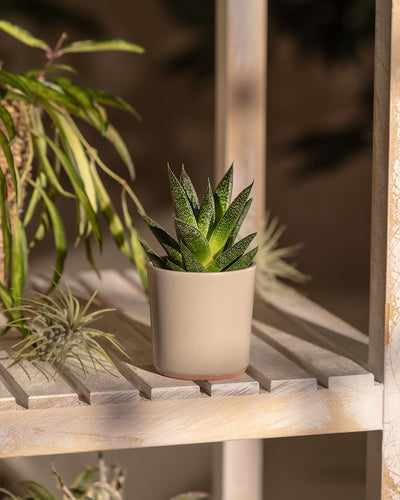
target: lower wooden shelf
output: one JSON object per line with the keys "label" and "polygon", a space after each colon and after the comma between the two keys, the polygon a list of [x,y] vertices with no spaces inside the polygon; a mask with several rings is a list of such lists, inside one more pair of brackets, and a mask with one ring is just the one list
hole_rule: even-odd
{"label": "lower wooden shelf", "polygon": [[[91,371],[85,376],[70,366],[56,379],[47,379],[37,367],[10,366],[10,346],[14,342],[11,334],[1,339],[0,366],[0,457],[24,456],[139,447],[159,446],[254,438],[262,438],[374,430],[382,429],[382,388],[364,366],[363,355],[368,343],[366,337],[306,299],[284,287],[280,291],[280,299],[274,304],[273,298],[268,306],[256,302],[251,351],[251,362],[246,374],[234,379],[215,381],[179,381],[156,374],[151,363],[151,340],[148,307],[135,273],[131,270],[122,273],[102,271],[102,281],[89,271],[67,281],[76,296],[87,297],[99,288],[97,299],[102,306],[116,307],[117,311],[103,318],[102,327],[117,334],[129,353],[131,361],[123,360],[116,352],[110,351],[117,368],[113,373]],[[40,289],[42,281],[38,276],[32,283]],[[348,348],[349,356],[343,355]]]}

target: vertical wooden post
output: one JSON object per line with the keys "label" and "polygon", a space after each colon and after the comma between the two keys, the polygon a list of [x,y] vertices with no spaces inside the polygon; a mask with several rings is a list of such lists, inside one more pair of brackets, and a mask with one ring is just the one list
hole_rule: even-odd
{"label": "vertical wooden post", "polygon": [[[215,104],[216,113],[215,180],[220,178],[233,161],[235,165],[234,176],[234,195],[254,180],[252,208],[243,227],[244,234],[260,229],[265,209],[265,152],[266,130],[266,62],[267,0],[217,0],[216,5],[216,81]],[[262,484],[263,440],[244,440],[220,443],[215,445],[214,454],[214,500],[259,500],[263,499]]]}
{"label": "vertical wooden post", "polygon": [[378,380],[384,382],[383,425],[383,433],[368,433],[367,500],[400,500],[400,2],[393,0],[376,0],[375,90],[374,103],[373,193],[371,264],[370,327],[370,352],[369,359],[370,367]]}

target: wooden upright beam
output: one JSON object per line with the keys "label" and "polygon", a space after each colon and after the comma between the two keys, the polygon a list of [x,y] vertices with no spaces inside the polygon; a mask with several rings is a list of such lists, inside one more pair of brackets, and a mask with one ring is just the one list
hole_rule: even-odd
{"label": "wooden upright beam", "polygon": [[383,421],[383,433],[370,433],[368,437],[368,453],[367,496],[368,500],[400,500],[400,310],[400,77],[400,2],[393,0],[376,0],[376,37],[374,115],[372,242],[371,251],[370,346],[369,365],[378,380],[384,382]]}

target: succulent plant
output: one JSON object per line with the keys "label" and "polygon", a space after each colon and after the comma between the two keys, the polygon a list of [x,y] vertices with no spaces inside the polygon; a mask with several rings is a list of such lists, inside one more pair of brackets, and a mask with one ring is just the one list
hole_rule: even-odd
{"label": "succulent plant", "polygon": [[205,195],[201,203],[189,176],[183,166],[179,181],[168,165],[168,170],[171,194],[174,208],[176,235],[176,240],[155,221],[146,215],[142,214],[144,220],[165,251],[166,256],[158,256],[144,239],[140,240],[148,257],[155,266],[176,271],[199,272],[218,272],[239,270],[250,266],[257,252],[257,247],[246,252],[257,233],[250,234],[236,241],[239,231],[251,205],[252,199],[248,197],[252,188],[252,183],[240,192],[235,199],[231,202],[233,182],[233,164],[221,180],[213,193],[209,180]]}

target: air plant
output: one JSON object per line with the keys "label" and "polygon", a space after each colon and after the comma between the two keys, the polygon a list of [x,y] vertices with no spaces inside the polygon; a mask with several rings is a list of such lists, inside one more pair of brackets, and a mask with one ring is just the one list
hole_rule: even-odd
{"label": "air plant", "polygon": [[168,166],[168,170],[172,200],[174,205],[176,236],[176,240],[155,221],[146,215],[142,214],[144,220],[159,242],[167,256],[160,256],[155,253],[147,242],[141,240],[147,255],[155,266],[176,271],[199,272],[222,272],[243,269],[250,266],[257,251],[257,247],[246,252],[257,233],[250,234],[236,242],[239,231],[253,200],[248,198],[251,190],[252,184],[241,191],[233,201],[231,201],[233,182],[233,166],[231,166],[213,192],[209,181],[205,195],[201,204],[189,176],[183,167],[179,180]]}
{"label": "air plant", "polygon": [[57,372],[61,371],[68,360],[75,360],[85,374],[90,363],[96,371],[98,367],[107,370],[109,365],[115,366],[102,345],[108,342],[126,356],[126,353],[114,334],[102,331],[91,325],[112,309],[96,309],[90,313],[90,308],[96,296],[96,291],[84,305],[72,294],[67,284],[63,290],[59,285],[54,297],[37,292],[32,298],[23,298],[17,309],[22,313],[22,317],[9,321],[6,327],[18,327],[22,329],[28,328],[29,334],[12,347],[16,350],[12,357],[17,362],[44,362],[39,366],[45,373],[47,364],[53,365]]}
{"label": "air plant", "polygon": [[126,477],[126,471],[121,465],[108,466],[106,465],[101,453],[99,453],[98,466],[87,466],[76,478],[71,486],[67,486],[63,479],[52,464],[52,471],[54,479],[58,489],[62,491],[62,498],[58,499],[51,494],[43,485],[31,480],[22,482],[21,485],[27,493],[27,496],[22,497],[18,496],[3,488],[0,488],[0,492],[4,493],[12,500],[77,500],[81,499],[90,500],[123,500],[124,496],[123,489]]}
{"label": "air plant", "polygon": [[[84,240],[89,261],[94,266],[91,246],[94,240],[100,250],[102,245],[102,234],[99,214],[103,214],[112,237],[124,255],[141,270],[141,276],[145,277],[145,255],[139,243],[133,249],[129,242],[135,241],[135,229],[131,227],[129,241],[125,234],[124,226],[111,200],[101,177],[102,173],[120,184],[139,209],[143,210],[128,182],[119,176],[104,163],[96,149],[90,144],[81,130],[79,122],[86,124],[98,131],[104,139],[110,142],[134,179],[133,163],[124,141],[109,120],[105,106],[112,106],[137,116],[136,111],[123,99],[100,90],[84,87],[74,82],[73,77],[76,72],[71,66],[57,63],[63,54],[109,51],[124,51],[139,54],[144,52],[142,47],[124,40],[96,41],[87,40],[66,44],[67,35],[63,33],[54,48],[23,29],[4,20],[0,20],[0,29],[25,45],[43,51],[46,61],[42,67],[31,69],[20,74],[8,72],[0,67],[0,255],[0,307],[9,310],[15,320],[19,313],[18,306],[22,298],[28,270],[30,252],[50,229],[53,233],[55,250],[54,271],[51,287],[55,285],[62,273],[67,251],[67,243],[62,214],[57,207],[55,200],[58,195],[75,201],[77,220],[76,241]],[[28,234],[33,234],[32,240],[28,240]]]}

